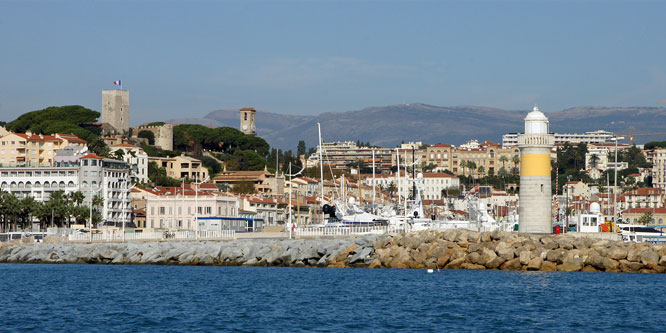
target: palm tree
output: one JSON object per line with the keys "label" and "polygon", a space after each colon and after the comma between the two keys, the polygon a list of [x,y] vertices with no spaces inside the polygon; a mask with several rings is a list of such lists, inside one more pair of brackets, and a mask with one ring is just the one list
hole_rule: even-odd
{"label": "palm tree", "polygon": [[72,201],[78,206],[80,206],[83,202],[85,198],[85,196],[81,191],[77,191],[75,192],[71,192],[69,196]]}
{"label": "palm tree", "polygon": [[125,153],[123,149],[118,149],[113,152],[114,157],[119,160],[123,160],[124,155]]}
{"label": "palm tree", "polygon": [[14,231],[16,230],[17,220],[21,212],[20,201],[17,197],[12,194],[8,193],[3,194],[4,200],[3,198],[4,206],[5,217],[9,225],[9,230]]}
{"label": "palm tree", "polygon": [[396,184],[393,182],[392,182],[388,185],[387,190],[388,191],[390,196],[392,197],[394,192],[395,192],[397,188],[396,189]]}
{"label": "palm tree", "polygon": [[598,164],[599,160],[599,156],[596,154],[592,154],[590,157],[590,168],[596,168]]}
{"label": "palm tree", "polygon": [[36,204],[34,212],[34,216],[38,218],[40,222],[40,231],[44,231],[44,225],[48,224],[49,219],[51,216],[51,209],[48,203],[46,202],[36,202]]}
{"label": "palm tree", "polygon": [[102,197],[98,194],[95,194],[92,199],[92,204],[94,213],[93,216],[93,221],[94,223],[98,223],[102,222],[102,216],[98,209],[104,206],[104,201]]}
{"label": "palm tree", "polygon": [[67,198],[63,190],[59,190],[52,193],[48,202],[48,205],[51,210],[51,226],[55,226],[54,223],[60,226],[63,219],[67,217]]}
{"label": "palm tree", "polygon": [[33,197],[27,196],[20,202],[21,214],[23,218],[22,221],[23,221],[22,230],[25,230],[26,224],[30,226],[30,230],[32,231],[32,220],[33,214],[37,207],[37,203]]}
{"label": "palm tree", "polygon": [[482,177],[485,176],[485,168],[482,166],[478,166],[477,170],[479,175]]}
{"label": "palm tree", "polygon": [[3,191],[0,191],[0,216],[2,216],[2,223],[0,226],[0,231],[5,232],[7,231],[7,220],[8,222],[7,216],[7,212],[6,197],[7,193]]}
{"label": "palm tree", "polygon": [[476,163],[470,160],[467,161],[467,166],[470,171],[470,177],[471,175],[474,180],[473,173],[476,169]]}
{"label": "palm tree", "polygon": [[506,155],[502,155],[502,157],[501,155],[499,161],[502,162],[502,169],[505,169],[505,163],[508,162],[508,159]]}
{"label": "palm tree", "polygon": [[514,175],[517,174],[518,166],[518,165],[520,161],[520,157],[519,155],[515,155],[512,157],[512,161],[514,164]]}

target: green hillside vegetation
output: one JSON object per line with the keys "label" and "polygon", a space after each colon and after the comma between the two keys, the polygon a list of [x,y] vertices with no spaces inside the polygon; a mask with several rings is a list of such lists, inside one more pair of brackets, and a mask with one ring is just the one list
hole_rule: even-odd
{"label": "green hillside vegetation", "polygon": [[84,107],[79,105],[68,105],[70,106],[50,107],[40,110],[28,112],[18,117],[17,119],[6,124],[6,128],[10,131],[21,133],[28,131],[35,133],[46,134],[53,134],[57,133],[70,134],[74,134],[80,138],[87,141],[90,149],[97,154],[104,156],[108,154],[108,149],[102,140],[99,139],[99,128],[85,125],[96,122],[100,116],[99,112]]}
{"label": "green hillside vegetation", "polygon": [[149,157],[173,157],[178,156],[182,153],[179,151],[177,151],[163,150],[159,148],[150,145],[143,142],[142,141],[139,145],[146,153]]}
{"label": "green hillside vegetation", "polygon": [[[266,158],[269,152],[269,145],[265,140],[259,137],[251,135],[247,135],[236,129],[228,127],[211,128],[202,125],[186,124],[174,127],[174,149],[190,152],[193,157],[203,159],[203,150],[216,152],[215,156],[226,163],[228,170],[249,170],[254,171],[263,170],[266,164]],[[213,163],[209,163],[208,167],[216,168]]]}
{"label": "green hillside vegetation", "polygon": [[186,150],[189,148],[194,148],[197,144],[202,149],[216,151],[220,151],[228,154],[232,154],[237,150],[252,150],[264,158],[267,154],[269,149],[268,143],[263,139],[259,137],[251,135],[247,135],[236,129],[229,127],[210,128],[202,125],[190,124],[179,125],[174,127],[174,148],[182,150]]}
{"label": "green hillside vegetation", "polygon": [[664,148],[666,147],[666,141],[653,141],[646,143],[644,146],[645,149]]}
{"label": "green hillside vegetation", "polygon": [[100,116],[99,112],[77,105],[69,105],[71,106],[49,107],[45,109],[26,113],[6,125],[7,129],[14,132],[24,133],[29,130],[34,133],[48,134],[61,133],[72,133],[89,142],[95,141],[99,138],[92,131],[82,128],[80,125],[96,122]]}

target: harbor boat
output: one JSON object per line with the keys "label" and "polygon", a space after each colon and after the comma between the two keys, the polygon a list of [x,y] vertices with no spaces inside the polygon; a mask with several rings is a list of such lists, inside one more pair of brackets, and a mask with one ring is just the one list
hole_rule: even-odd
{"label": "harbor boat", "polygon": [[648,242],[656,244],[666,243],[666,234],[663,232],[652,227],[642,225],[632,224],[624,224],[618,223],[617,226],[622,236],[622,239],[626,242]]}

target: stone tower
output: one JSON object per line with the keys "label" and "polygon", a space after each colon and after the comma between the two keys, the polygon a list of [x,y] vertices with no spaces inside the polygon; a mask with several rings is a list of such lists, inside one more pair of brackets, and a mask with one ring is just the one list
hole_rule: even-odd
{"label": "stone tower", "polygon": [[549,133],[549,122],[546,116],[536,107],[525,117],[525,133],[518,136],[518,144],[521,156],[520,167],[519,224],[519,231],[526,233],[552,233],[552,213],[551,168],[550,157],[551,149],[554,145],[554,136]]}
{"label": "stone tower", "polygon": [[256,135],[256,131],[255,118],[256,110],[250,107],[240,108],[240,130],[245,134]]}
{"label": "stone tower", "polygon": [[102,90],[102,122],[107,123],[114,127],[114,128],[118,134],[129,133],[129,90]]}

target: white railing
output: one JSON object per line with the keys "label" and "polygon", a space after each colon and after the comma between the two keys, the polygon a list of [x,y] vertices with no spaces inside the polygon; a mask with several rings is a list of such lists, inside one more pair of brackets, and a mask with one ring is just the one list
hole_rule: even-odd
{"label": "white railing", "polygon": [[518,145],[550,145],[550,146],[554,145],[554,136],[549,134],[520,134],[518,137]]}
{"label": "white railing", "polygon": [[[152,241],[185,240],[216,240],[235,239],[235,230],[219,230],[217,231],[199,231],[199,237],[197,237],[196,231],[161,231],[130,233],[125,233],[124,238],[122,232],[118,233],[100,233],[92,235],[92,241],[97,242]],[[83,233],[69,235],[67,239],[70,241],[90,241],[91,237],[90,234]]]}
{"label": "white railing", "polygon": [[332,236],[363,235],[368,234],[402,233],[405,233],[405,228],[396,226],[351,226],[349,227],[300,227],[295,229],[294,233],[296,237],[309,237]]}

